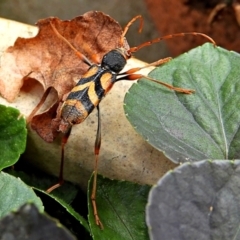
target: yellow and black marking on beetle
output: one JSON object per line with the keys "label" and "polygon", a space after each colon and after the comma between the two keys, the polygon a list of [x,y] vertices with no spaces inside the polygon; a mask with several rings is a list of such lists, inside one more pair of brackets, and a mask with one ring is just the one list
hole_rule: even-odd
{"label": "yellow and black marking on beetle", "polygon": [[[76,50],[56,29],[52,23],[51,24],[52,28],[56,35],[64,41],[71,48],[72,48],[83,62],[89,65],[89,69],[82,77],[71,91],[62,105],[59,116],[60,120],[59,131],[64,133],[62,140],[62,151],[61,164],[59,178],[59,183],[53,186],[46,191],[50,192],[60,186],[63,182],[64,148],[70,134],[73,125],[83,122],[93,110],[96,107],[98,111],[98,126],[94,149],[95,151],[95,162],[93,183],[93,187],[91,197],[94,215],[96,224],[103,228],[103,226],[98,215],[96,200],[98,158],[101,144],[101,127],[99,103],[117,81],[124,80],[130,80],[128,81],[136,80],[143,77],[149,80],[165,86],[171,90],[187,94],[192,94],[194,90],[179,88],[149,77],[136,73],[137,72],[142,69],[151,66],[156,66],[167,62],[172,58],[165,58],[149,64],[143,67],[134,68],[122,73],[120,73],[126,64],[128,59],[130,59],[133,53],[144,47],[160,41],[164,39],[188,35],[199,35],[204,37],[211,41],[215,45],[215,41],[205,34],[193,32],[169,35],[146,42],[136,47],[133,47],[127,50],[123,46],[110,51],[104,55],[100,64],[91,63],[84,55]],[[139,18],[140,22],[139,33],[142,29],[143,19],[139,14],[129,22],[124,29],[119,42],[120,47],[124,45],[125,36],[130,26],[134,22]]]}
{"label": "yellow and black marking on beetle", "polygon": [[117,78],[118,74],[126,64],[126,60],[122,54],[120,54],[118,50],[113,50],[104,56],[100,67],[98,64],[92,64],[88,70],[79,81],[69,94],[61,109],[61,118],[60,129],[63,133],[71,126],[83,122],[87,117],[100,102],[104,96],[112,87],[114,83],[118,80]]}

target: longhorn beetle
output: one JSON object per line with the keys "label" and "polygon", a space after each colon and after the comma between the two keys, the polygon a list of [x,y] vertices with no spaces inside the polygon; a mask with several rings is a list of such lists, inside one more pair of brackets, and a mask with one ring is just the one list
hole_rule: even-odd
{"label": "longhorn beetle", "polygon": [[[56,35],[66,43],[79,57],[83,62],[89,66],[88,70],[82,77],[71,91],[62,105],[57,117],[60,119],[59,131],[63,133],[62,143],[61,164],[59,178],[59,182],[47,190],[48,193],[63,184],[63,179],[64,149],[70,134],[73,125],[82,123],[93,110],[96,107],[98,111],[98,124],[94,150],[95,156],[95,163],[93,179],[93,184],[91,198],[95,220],[102,230],[103,226],[98,215],[96,200],[97,177],[98,161],[101,143],[101,124],[99,103],[112,87],[115,82],[122,80],[126,80],[131,81],[136,80],[142,77],[162,85],[174,91],[189,94],[193,93],[194,90],[179,88],[135,72],[150,66],[156,66],[167,62],[171,59],[169,58],[162,59],[142,67],[133,68],[124,72],[120,73],[126,64],[128,59],[130,59],[133,53],[146,46],[159,42],[164,39],[188,35],[199,35],[205,37],[215,45],[214,40],[208,36],[202,33],[193,32],[183,33],[179,33],[158,38],[141,44],[128,50],[123,47],[116,48],[108,52],[104,55],[100,64],[91,63],[91,61],[85,56],[74,48],[68,40],[63,37],[57,30],[54,25],[50,22],[52,28]],[[125,36],[130,26],[138,19],[140,20],[139,33],[142,29],[143,21],[142,15],[138,15],[129,22],[123,30],[119,43],[120,46],[124,46]]]}

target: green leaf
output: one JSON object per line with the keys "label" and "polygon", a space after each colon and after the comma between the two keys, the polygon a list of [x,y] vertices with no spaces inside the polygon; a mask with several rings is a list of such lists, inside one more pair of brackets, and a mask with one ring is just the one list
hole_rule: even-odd
{"label": "green leaf", "polygon": [[240,206],[240,193],[239,189],[240,175],[240,160],[233,161],[219,160],[210,161],[206,160],[193,163],[185,163],[167,174],[159,180],[158,184],[150,190],[149,198],[149,202],[147,206],[147,223],[149,228],[149,232],[152,240],[158,240],[160,235],[162,240],[166,240],[173,239],[182,240],[186,239],[191,240],[216,240],[225,239],[232,240],[240,239],[240,230],[239,232],[240,218],[239,212]]}
{"label": "green leaf", "polygon": [[7,171],[7,172],[15,176],[19,177],[27,184],[37,191],[36,193],[39,192],[52,199],[58,203],[71,215],[89,232],[89,227],[87,221],[73,209],[71,205],[70,205],[75,197],[76,197],[78,189],[72,184],[68,182],[64,182],[64,184],[60,187],[54,190],[52,193],[48,194],[45,190],[57,183],[58,179],[55,177],[51,177],[45,174],[41,173],[41,175],[36,174],[32,174],[30,175],[24,172],[12,170],[11,169]]}
{"label": "green leaf", "polygon": [[198,161],[204,159],[235,159],[240,157],[239,145],[240,143],[240,113],[239,109],[240,97],[240,55],[234,52],[230,52],[219,47],[214,47],[210,44],[206,44],[185,54],[154,70],[150,76],[178,87],[193,89],[196,91],[193,95],[188,95],[174,92],[151,81],[141,80],[130,89],[125,98],[125,112],[129,120],[136,130],[152,145],[156,148],[164,152],[173,162]]}
{"label": "green leaf", "polygon": [[46,239],[55,239],[72,240],[77,239],[70,234],[68,230],[63,227],[59,222],[42,213],[39,213],[37,209],[34,205],[26,204],[20,208],[17,212],[11,213],[4,217],[0,222],[0,239],[29,239],[33,240]]}
{"label": "green leaf", "polygon": [[93,212],[91,201],[92,187],[91,189],[92,179],[89,185],[89,220],[90,226],[92,233],[94,239],[99,240],[103,239],[126,240],[131,239],[144,240],[148,239],[147,229],[145,222],[145,208],[147,201],[147,197],[150,187],[123,181],[112,180],[104,178],[98,174],[97,184],[98,182],[97,191],[97,198],[96,196],[97,207],[100,219],[104,227],[103,231],[96,225],[94,217]]}
{"label": "green leaf", "polygon": [[40,211],[43,211],[43,208],[41,200],[36,196],[33,190],[24,183],[18,178],[16,178],[6,173],[0,171],[0,218],[4,216],[10,212],[16,210],[21,206],[26,203],[33,203],[37,206]]}
{"label": "green leaf", "polygon": [[60,198],[53,194],[49,194],[44,191],[43,191],[39,189],[35,188],[38,191],[50,197],[60,204],[65,210],[77,220],[79,221],[79,225],[80,223],[88,232],[90,231],[89,228],[87,221],[72,208],[71,205],[70,205]]}
{"label": "green leaf", "polygon": [[[53,176],[51,176],[42,172],[36,172],[36,169],[32,168],[30,172],[26,170],[25,172],[21,171],[17,171],[12,169],[8,169],[4,170],[6,172],[16,177],[18,177],[28,185],[31,187],[40,191],[45,191],[49,188],[54,185],[58,182],[58,178]],[[78,190],[76,186],[75,185],[71,183],[66,181],[62,186],[54,190],[51,194],[67,203],[71,203],[76,196]],[[21,166],[21,168],[24,164],[24,162],[20,162]]]}
{"label": "green leaf", "polygon": [[0,170],[1,170],[16,163],[19,158],[20,154],[24,152],[26,145],[26,139],[27,133],[25,120],[21,115],[19,111],[13,108],[0,105],[0,153],[1,151],[0,158]]}

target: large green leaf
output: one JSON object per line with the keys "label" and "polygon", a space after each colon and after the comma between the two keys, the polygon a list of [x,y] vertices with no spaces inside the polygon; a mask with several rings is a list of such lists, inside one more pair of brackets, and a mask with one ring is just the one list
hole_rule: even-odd
{"label": "large green leaf", "polygon": [[36,196],[33,190],[24,183],[18,178],[16,178],[6,173],[0,171],[0,217],[2,217],[9,213],[9,212],[17,210],[21,206],[26,203],[33,203],[37,206],[40,211],[43,211],[43,208],[41,200]]}
{"label": "large green leaf", "polygon": [[126,240],[130,239],[143,240],[149,239],[148,238],[147,228],[145,222],[145,208],[147,201],[147,197],[150,187],[148,186],[144,186],[128,182],[106,179],[99,175],[97,181],[98,185],[97,190],[97,198],[96,198],[99,216],[102,223],[104,227],[103,231],[96,225],[93,213],[90,197],[92,189],[91,186],[92,182],[91,181],[89,192],[89,222],[93,238],[97,240],[106,239],[122,240],[122,239]]}
{"label": "large green leaf", "polygon": [[240,55],[234,52],[230,52],[219,47],[214,47],[210,44],[206,44],[189,52],[154,70],[150,75],[153,78],[162,80],[175,86],[192,89],[197,91],[191,95],[177,93],[170,90],[150,81],[142,80],[132,86],[131,90],[126,95],[124,108],[128,119],[137,131],[152,145],[163,152],[174,162],[196,161],[204,159],[235,159],[240,157],[239,145],[240,143],[240,113],[239,109],[240,105]]}
{"label": "large green leaf", "polygon": [[27,133],[25,119],[21,115],[19,111],[13,108],[0,105],[0,170],[1,170],[6,167],[13,165],[18,160],[20,155],[24,152],[26,145],[26,139]]}
{"label": "large green leaf", "polygon": [[165,240],[173,239],[180,240],[235,240],[240,239],[240,217],[239,213],[240,205],[240,193],[239,189],[240,177],[240,160],[233,161],[221,160],[209,161],[205,160],[193,163],[185,163],[167,174],[159,180],[158,184],[151,189],[149,196],[149,202],[147,206],[147,223],[149,228],[149,232],[152,240],[158,239]]}

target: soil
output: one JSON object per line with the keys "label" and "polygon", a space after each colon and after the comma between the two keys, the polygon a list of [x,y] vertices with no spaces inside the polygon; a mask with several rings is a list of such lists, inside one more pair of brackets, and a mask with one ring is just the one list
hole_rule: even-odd
{"label": "soil", "polygon": [[[229,50],[240,52],[240,27],[236,19],[237,14],[233,6],[233,0],[228,1],[227,7],[218,12],[211,25],[207,22],[210,14],[218,3],[222,3],[224,1],[214,0],[207,0],[203,1],[191,0],[185,1],[187,0],[145,0],[148,9],[159,32],[163,35],[171,34],[181,32],[188,32],[192,31],[205,33],[214,39],[217,45],[225,48]],[[176,37],[174,40],[168,40],[167,44],[173,57],[187,51],[192,48],[203,44],[206,40],[200,37],[192,36],[187,36],[181,39]]]}

